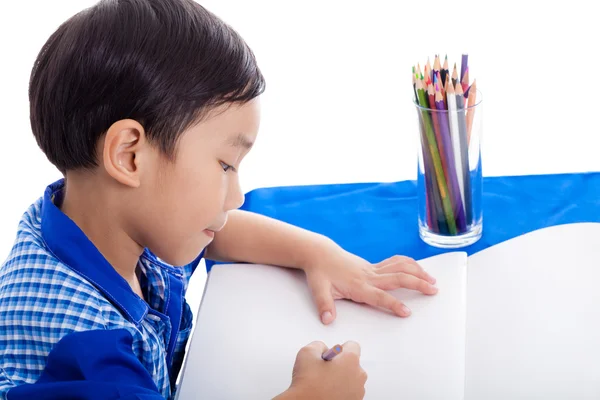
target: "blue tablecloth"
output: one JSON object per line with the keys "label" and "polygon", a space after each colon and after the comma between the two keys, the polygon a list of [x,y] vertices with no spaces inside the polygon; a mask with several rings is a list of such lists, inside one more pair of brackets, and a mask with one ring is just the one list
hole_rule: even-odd
{"label": "blue tablecloth", "polygon": [[[242,209],[262,214],[326,235],[334,240],[344,248],[372,262],[378,262],[397,253],[419,259],[449,251],[426,245],[418,236],[416,181],[403,181],[394,183],[369,183],[281,187],[258,189],[248,193]],[[600,222],[600,173],[584,173],[580,174],[567,174],[484,178],[482,207],[483,211],[483,236],[476,244],[460,250],[471,254],[503,241],[540,228],[573,222]],[[213,266],[212,262],[207,261],[207,269]]]}

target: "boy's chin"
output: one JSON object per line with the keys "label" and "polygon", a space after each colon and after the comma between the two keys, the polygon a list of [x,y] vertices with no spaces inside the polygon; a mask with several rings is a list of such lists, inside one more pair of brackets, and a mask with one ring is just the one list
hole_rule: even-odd
{"label": "boy's chin", "polygon": [[186,248],[180,248],[173,252],[173,249],[169,249],[169,253],[161,255],[157,254],[156,255],[160,260],[172,266],[181,267],[189,264],[198,258],[201,253],[212,240],[213,239],[205,238],[204,240],[192,249]]}

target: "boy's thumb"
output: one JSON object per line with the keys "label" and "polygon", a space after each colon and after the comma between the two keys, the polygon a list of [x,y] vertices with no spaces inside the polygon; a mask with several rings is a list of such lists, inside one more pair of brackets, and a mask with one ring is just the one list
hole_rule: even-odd
{"label": "boy's thumb", "polygon": [[331,323],[335,318],[336,314],[335,310],[335,306],[333,296],[331,292],[331,284],[327,281],[315,282],[311,285],[312,287],[313,295],[322,323],[326,325]]}

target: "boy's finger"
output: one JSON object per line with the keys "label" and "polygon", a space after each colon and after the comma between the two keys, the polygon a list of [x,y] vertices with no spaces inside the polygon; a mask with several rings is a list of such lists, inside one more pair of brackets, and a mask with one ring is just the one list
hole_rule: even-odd
{"label": "boy's finger", "polygon": [[320,341],[314,341],[305,346],[305,349],[310,352],[310,354],[320,358],[323,353],[328,350],[327,346],[324,342]]}
{"label": "boy's finger", "polygon": [[417,266],[409,264],[391,264],[381,268],[375,269],[375,274],[383,274],[404,273],[409,274],[424,280],[431,284],[435,284],[436,280],[430,275],[421,268]]}
{"label": "boy's finger", "polygon": [[356,293],[352,300],[368,304],[373,306],[387,309],[402,317],[407,317],[412,313],[405,305],[390,294],[376,287],[366,284],[365,283]]}
{"label": "boy's finger", "polygon": [[361,354],[361,350],[360,346],[357,342],[353,341],[348,341],[342,345],[343,349],[344,352],[349,353],[347,352],[353,353],[359,356],[359,358]]}
{"label": "boy's finger", "polygon": [[405,272],[426,280],[431,284],[435,284],[436,279],[427,273],[417,262],[410,258],[406,257],[396,256],[387,260],[396,260],[382,265],[378,265],[375,269],[375,272],[379,274],[401,272]]}
{"label": "boy's finger", "polygon": [[438,288],[424,280],[406,273],[399,272],[398,273],[377,274],[369,279],[373,285],[382,290],[391,290],[399,288],[404,288],[418,291],[424,294],[431,295],[438,293]]}
{"label": "boy's finger", "polygon": [[381,268],[388,265],[407,262],[414,261],[412,258],[404,256],[396,255],[391,257],[390,257],[380,262],[375,264],[376,269],[377,268]]}
{"label": "boy's finger", "polygon": [[312,278],[309,283],[318,312],[322,323],[326,325],[331,323],[335,318],[336,314],[334,301],[331,289],[331,283],[327,280],[320,278]]}

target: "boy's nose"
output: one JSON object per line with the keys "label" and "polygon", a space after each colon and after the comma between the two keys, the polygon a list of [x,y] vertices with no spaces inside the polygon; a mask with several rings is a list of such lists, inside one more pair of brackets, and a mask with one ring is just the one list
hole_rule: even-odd
{"label": "boy's nose", "polygon": [[234,205],[233,209],[237,209],[241,207],[243,204],[245,200],[245,196],[240,190],[238,193],[238,197],[237,195],[235,202],[234,200]]}
{"label": "boy's nose", "polygon": [[231,210],[240,208],[244,203],[245,197],[238,182],[233,185],[232,189],[229,191],[227,200],[225,206],[225,211],[229,211]]}

